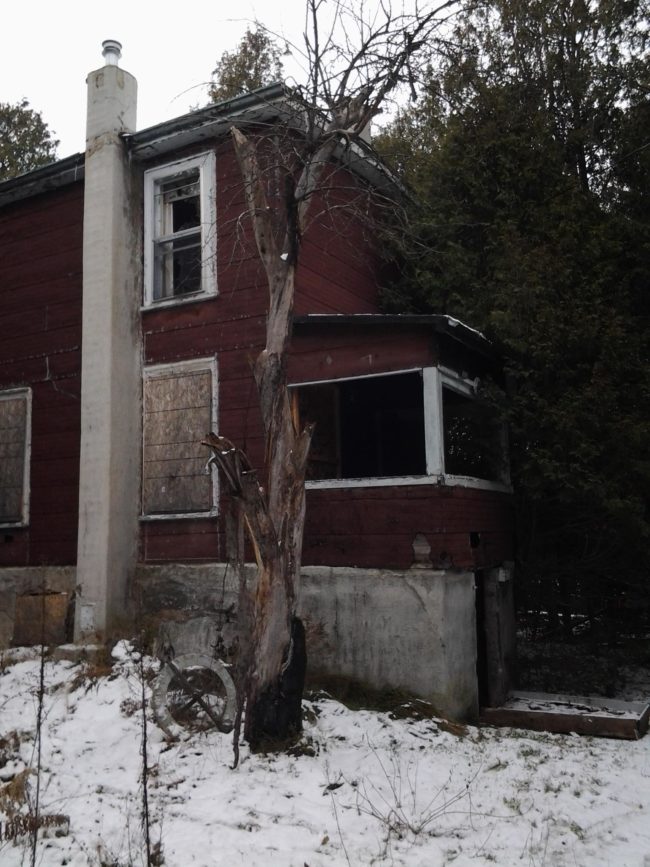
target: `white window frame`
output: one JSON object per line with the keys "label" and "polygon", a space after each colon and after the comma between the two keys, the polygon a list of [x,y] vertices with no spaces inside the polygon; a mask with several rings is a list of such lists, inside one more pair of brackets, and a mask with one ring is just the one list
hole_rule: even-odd
{"label": "white window frame", "polygon": [[422,373],[426,475],[314,480],[306,481],[306,489],[336,489],[370,487],[390,487],[418,485],[458,486],[510,493],[512,489],[509,478],[504,481],[485,480],[473,477],[446,474],[444,470],[444,435],[442,389],[443,384],[468,397],[476,397],[476,382],[459,376],[452,370],[442,367],[427,367],[423,368],[407,368],[393,371],[332,379],[307,381],[291,384],[290,388],[299,388],[307,386],[399,375],[416,372]]}
{"label": "white window frame", "polygon": [[504,490],[508,492],[512,490],[507,457],[507,451],[508,445],[505,425],[501,425],[500,435],[501,441],[501,447],[505,456],[503,480],[497,481],[484,480],[469,476],[452,475],[444,473],[444,441],[443,402],[442,387],[446,387],[470,399],[476,399],[478,381],[459,376],[455,371],[441,366],[433,369],[437,373],[438,384],[434,386],[438,396],[438,402],[437,413],[439,421],[437,428],[439,435],[439,441],[436,445],[438,464],[442,469],[446,484],[485,488],[492,490]]}
{"label": "white window frame", "polygon": [[30,496],[31,490],[30,479],[31,457],[32,423],[32,389],[28,387],[0,390],[0,401],[22,398],[26,401],[25,433],[23,475],[22,515],[18,521],[6,521],[0,522],[0,528],[15,528],[29,526],[30,514]]}
{"label": "white window frame", "polygon": [[[211,430],[216,432],[218,424],[218,374],[217,356],[144,366],[143,370],[142,385],[142,406],[143,432],[141,448],[142,458],[142,464],[144,468],[144,417],[145,409],[144,394],[145,382],[152,379],[166,377],[170,375],[190,373],[194,371],[211,371]],[[210,454],[206,448],[206,472],[211,473],[212,485],[212,505],[210,509],[202,511],[158,514],[148,514],[144,512],[143,483],[140,498],[141,507],[140,521],[154,521],[177,520],[215,517],[219,511],[219,492],[218,473],[212,470],[208,465]]]}
{"label": "white window frame", "polygon": [[[144,171],[144,297],[143,310],[189,303],[216,296],[217,292],[216,269],[216,159],[213,150]],[[157,218],[156,197],[161,185],[175,176],[196,170],[199,171],[201,239],[201,290],[197,292],[160,299],[154,299],[156,222]]]}

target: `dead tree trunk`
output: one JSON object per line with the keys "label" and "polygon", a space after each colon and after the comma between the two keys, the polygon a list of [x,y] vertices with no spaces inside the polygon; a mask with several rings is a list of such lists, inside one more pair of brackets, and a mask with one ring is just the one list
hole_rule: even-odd
{"label": "dead tree trunk", "polygon": [[246,710],[244,734],[253,750],[284,741],[301,731],[301,704],[306,664],[304,629],[296,614],[296,590],[300,572],[305,512],[305,476],[311,438],[311,426],[302,430],[292,410],[286,375],[287,354],[293,311],[297,226],[287,225],[281,247],[276,240],[277,227],[273,223],[253,145],[241,132],[233,130],[235,148],[244,179],[248,210],[252,220],[257,247],[265,269],[269,288],[269,305],[265,347],[256,360],[253,370],[266,437],[267,480],[264,489],[244,454],[224,438],[211,434],[204,442],[210,447],[231,495],[239,501],[247,535],[255,555],[258,572],[252,607],[251,664],[246,679]]}
{"label": "dead tree trunk", "polygon": [[319,0],[307,0],[306,58],[309,65],[309,100],[296,95],[295,128],[285,137],[286,154],[279,153],[275,132],[266,137],[266,148],[276,148],[277,165],[285,164],[283,200],[270,201],[254,143],[237,128],[232,130],[234,148],[242,174],[247,210],[270,293],[265,346],[253,365],[266,439],[267,479],[263,489],[244,454],[225,439],[212,434],[204,441],[210,446],[228,490],[237,502],[257,563],[258,574],[252,603],[251,656],[246,679],[245,737],[253,749],[286,740],[301,729],[301,699],[305,668],[304,631],[296,615],[296,591],[300,573],[305,510],[305,476],[312,431],[308,425],[304,430],[292,412],[286,370],[294,304],[294,279],[310,205],[338,150],[354,150],[355,144],[390,92],[403,83],[413,88],[416,75],[415,60],[457,0],[446,0],[422,13],[393,12],[390,2],[382,6],[382,14],[366,20],[342,0],[333,3],[335,22],[343,29],[356,22],[359,44],[336,45],[333,25],[328,34],[319,34]]}

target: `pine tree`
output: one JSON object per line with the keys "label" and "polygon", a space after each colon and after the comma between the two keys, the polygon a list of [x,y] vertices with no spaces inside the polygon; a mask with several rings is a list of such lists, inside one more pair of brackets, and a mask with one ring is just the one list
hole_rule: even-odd
{"label": "pine tree", "polygon": [[14,104],[0,103],[0,181],[11,178],[54,161],[56,157],[56,149],[59,143],[53,136],[40,113],[31,108],[27,99],[23,99]]}
{"label": "pine tree", "polygon": [[485,331],[504,352],[508,393],[494,394],[509,422],[517,497],[519,576],[526,606],[537,593],[539,607],[594,614],[643,600],[650,561],[649,497],[650,489],[648,290],[650,224],[648,220],[649,106],[647,86],[646,3],[502,0],[471,9],[460,19],[446,58],[430,70],[419,107],[398,117],[378,145],[416,191],[418,204],[413,213],[414,234],[403,249],[403,278],[386,292],[387,309],[447,312]]}
{"label": "pine tree", "polygon": [[233,98],[282,79],[282,68],[279,49],[273,38],[261,24],[257,23],[254,29],[248,27],[237,48],[233,52],[224,51],[213,72],[214,80],[209,89],[209,97],[212,102],[218,102]]}

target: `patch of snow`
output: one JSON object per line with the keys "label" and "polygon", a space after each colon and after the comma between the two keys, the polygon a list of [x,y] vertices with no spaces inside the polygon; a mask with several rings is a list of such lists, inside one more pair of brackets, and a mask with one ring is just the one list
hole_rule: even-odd
{"label": "patch of snow", "polygon": [[[330,698],[305,701],[305,740],[314,755],[253,755],[242,745],[239,768],[232,770],[232,737],[213,731],[168,743],[158,730],[147,707],[149,790],[153,842],[161,841],[166,867],[222,864],[252,867],[347,867],[372,863],[410,867],[498,865],[502,867],[551,864],[561,867],[641,867],[650,848],[646,806],[650,798],[650,736],[638,741],[615,741],[504,729],[447,726],[435,720],[392,719],[386,712],[352,711]],[[142,722],[140,669],[130,644],[117,645],[112,675],[96,678],[91,667],[47,660],[42,739],[41,813],[70,816],[68,835],[38,840],[37,865],[145,864],[141,820]],[[0,676],[0,739],[7,764],[35,767],[34,731],[39,661],[24,660],[4,668]],[[27,862],[27,838],[7,839],[8,801],[0,784],[0,865],[14,867]],[[145,658],[146,682],[158,668],[157,661]],[[36,777],[30,775],[26,783],[33,798]]]}
{"label": "patch of snow", "polygon": [[452,316],[446,315],[446,319],[450,327],[454,327],[461,326],[468,331],[473,332],[481,338],[487,341],[487,339],[483,333]]}

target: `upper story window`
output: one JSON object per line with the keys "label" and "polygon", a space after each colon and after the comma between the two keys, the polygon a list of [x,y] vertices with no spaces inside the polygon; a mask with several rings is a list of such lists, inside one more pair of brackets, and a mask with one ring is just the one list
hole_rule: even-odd
{"label": "upper story window", "polygon": [[310,486],[331,487],[444,483],[506,490],[509,485],[505,429],[489,406],[477,398],[475,384],[447,369],[430,368],[293,386],[293,398],[302,422],[314,422],[315,427],[307,474]]}
{"label": "upper story window", "polygon": [[0,526],[26,526],[29,520],[29,482],[31,431],[31,390],[27,388],[0,391]]}
{"label": "upper story window", "polygon": [[215,156],[213,151],[145,171],[145,203],[144,262],[145,306],[174,304],[216,295],[216,221]]}

